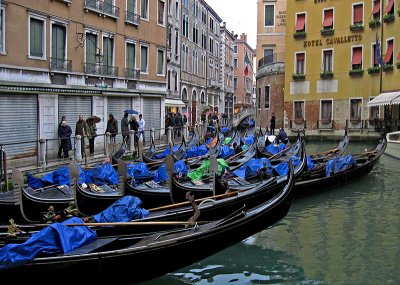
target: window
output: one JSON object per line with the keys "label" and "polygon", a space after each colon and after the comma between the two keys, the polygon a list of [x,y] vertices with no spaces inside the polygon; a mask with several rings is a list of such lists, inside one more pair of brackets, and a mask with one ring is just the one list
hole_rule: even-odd
{"label": "window", "polygon": [[185,87],[182,91],[182,100],[184,101],[188,101],[187,89],[186,91]]}
{"label": "window", "polygon": [[61,59],[60,64],[66,57],[66,27],[63,25],[53,23],[52,26],[52,30],[51,57],[57,60],[55,61],[57,62]]}
{"label": "window", "polygon": [[157,75],[164,75],[164,57],[165,51],[161,49],[157,49]]}
{"label": "window", "polygon": [[213,18],[210,17],[209,22],[210,20],[209,24],[209,28],[211,33],[214,29],[214,22]]}
{"label": "window", "polygon": [[361,3],[357,4],[353,4],[353,25],[362,25],[364,21],[363,20],[363,4]]}
{"label": "window", "polygon": [[[205,103],[205,94],[203,91],[201,94],[201,103]],[[194,94],[195,96],[195,93]]]}
{"label": "window", "polygon": [[322,67],[323,73],[329,73],[333,72],[333,59],[332,50],[323,50],[323,65]]}
{"label": "window", "polygon": [[362,68],[362,47],[353,47],[352,50],[352,70],[361,70]]}
{"label": "window", "polygon": [[264,93],[265,103],[264,107],[265,109],[269,109],[270,107],[270,86],[268,85],[264,87]]}
{"label": "window", "polygon": [[275,6],[270,4],[266,4],[264,7],[264,26],[274,26],[274,19],[275,11],[274,13]]}
{"label": "window", "polygon": [[237,89],[238,85],[238,81],[237,77],[234,77],[234,88]]}
{"label": "window", "polygon": [[145,45],[141,45],[141,73],[148,73],[148,51],[149,47]]}
{"label": "window", "polygon": [[178,89],[178,76],[176,72],[172,73],[174,74],[174,90],[177,91]]}
{"label": "window", "polygon": [[372,51],[371,49],[372,55],[371,53],[372,59],[372,65],[373,67],[377,67],[378,66],[377,53],[376,44],[372,44]]}
{"label": "window", "polygon": [[141,7],[140,17],[143,19],[148,20],[149,16],[148,17],[149,11],[149,0],[141,0],[141,5],[140,9]]}
{"label": "window", "polygon": [[5,53],[5,10],[4,8],[0,6],[0,53]]}
{"label": "window", "polygon": [[234,53],[237,53],[238,51],[238,46],[236,45],[234,45]]}
{"label": "window", "polygon": [[167,90],[170,90],[171,88],[171,72],[169,69],[167,72]]}
{"label": "window", "polygon": [[114,65],[113,63],[114,47],[114,39],[110,37],[103,37],[103,57],[104,55],[103,64],[105,66],[110,67]]}
{"label": "window", "polygon": [[178,56],[179,52],[179,31],[177,30],[175,30],[175,55]]}
{"label": "window", "polygon": [[373,8],[372,15],[373,19],[380,19],[380,6],[381,8],[380,0],[374,0],[373,3]]}
{"label": "window", "polygon": [[193,13],[196,18],[198,15],[198,4],[197,0],[194,0],[193,5]]}
{"label": "window", "polygon": [[202,56],[202,72],[201,76],[204,77],[206,77],[206,56],[204,53]]}
{"label": "window", "polygon": [[[369,118],[372,119],[379,118],[379,106],[376,106],[368,108],[370,109]],[[368,99],[371,100],[375,98],[373,98]]]}
{"label": "window", "polygon": [[351,99],[350,102],[350,120],[361,120],[362,101],[361,99]]}
{"label": "window", "polygon": [[274,50],[270,48],[266,48],[267,49],[264,49],[263,65],[264,65],[268,64],[273,63],[273,54]]}
{"label": "window", "polygon": [[385,9],[384,14],[387,15],[389,14],[394,15],[394,0],[388,0],[387,5]]}
{"label": "window", "polygon": [[45,44],[46,40],[45,35],[45,18],[29,16],[29,21],[29,56],[33,58],[41,59],[45,59],[46,58],[45,49]]}
{"label": "window", "polygon": [[206,32],[203,28],[202,33],[202,47],[203,49],[207,49],[206,34]]}
{"label": "window", "polygon": [[305,32],[305,15],[306,17],[305,13],[301,13],[303,14],[297,14],[296,18],[296,22],[295,31],[298,32]]}
{"label": "window", "polygon": [[205,25],[206,23],[206,10],[203,6],[202,11],[202,21]]}
{"label": "window", "polygon": [[383,60],[384,60],[385,64],[388,64],[393,65],[394,62],[393,57],[393,39],[389,39],[391,40],[387,40],[386,44],[387,48],[386,53]]}
{"label": "window", "polygon": [[304,118],[304,102],[302,101],[295,101],[294,104],[294,119],[297,120],[303,120]]}
{"label": "window", "polygon": [[175,6],[175,15],[176,19],[179,19],[179,5],[178,1],[176,1]]}
{"label": "window", "polygon": [[188,39],[189,37],[189,19],[188,15],[183,15],[182,28],[182,32],[183,36],[187,37]]}
{"label": "window", "polygon": [[258,88],[258,100],[257,101],[258,105],[258,109],[261,109],[261,96],[262,96],[261,92],[261,88]]}
{"label": "window", "polygon": [[321,103],[321,120],[324,121],[328,121],[330,122],[332,118],[332,101],[330,100],[322,100]]}
{"label": "window", "polygon": [[209,45],[209,50],[212,55],[214,52],[214,40],[215,39],[211,38],[209,40],[210,44]]}
{"label": "window", "polygon": [[194,23],[193,26],[193,30],[192,39],[194,43],[198,44],[198,27],[197,23]]}
{"label": "window", "polygon": [[135,51],[136,47],[135,43],[129,42],[127,42],[126,45],[126,68],[132,70],[136,69],[135,68],[135,64],[136,56]]}
{"label": "window", "polygon": [[198,71],[198,55],[197,51],[193,50],[192,67],[192,73],[197,75]]}
{"label": "window", "polygon": [[300,75],[304,75],[305,73],[305,53],[296,53],[296,68],[295,73]]}
{"label": "window", "polygon": [[238,68],[238,60],[236,57],[234,60],[234,68]]}
{"label": "window", "polygon": [[324,14],[323,27],[324,30],[328,30],[333,29],[333,9],[326,9],[328,10],[324,10]]}
{"label": "window", "polygon": [[[85,47],[86,51],[85,49],[86,63],[89,65],[93,65],[97,64],[96,60],[97,48],[97,34],[87,32],[86,34]],[[90,68],[90,66],[87,67]]]}
{"label": "window", "polygon": [[159,0],[158,3],[158,24],[164,26],[165,24],[165,4],[164,0]]}

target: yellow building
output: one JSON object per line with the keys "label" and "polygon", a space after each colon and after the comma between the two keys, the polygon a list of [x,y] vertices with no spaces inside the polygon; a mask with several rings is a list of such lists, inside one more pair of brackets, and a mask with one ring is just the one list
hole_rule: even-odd
{"label": "yellow building", "polygon": [[[376,130],[385,125],[397,130],[399,118],[399,105],[380,107],[367,107],[367,102],[384,92],[393,92],[400,95],[400,9],[396,0],[375,0],[361,1],[357,0],[337,1],[313,0],[315,1],[291,1],[287,8],[286,56],[284,105],[287,123],[293,129],[305,128],[309,130],[328,131],[333,132],[343,130],[346,126],[351,130],[363,131],[368,130]],[[377,56],[377,37],[379,46],[381,57]],[[379,69],[379,61],[382,65]]]}

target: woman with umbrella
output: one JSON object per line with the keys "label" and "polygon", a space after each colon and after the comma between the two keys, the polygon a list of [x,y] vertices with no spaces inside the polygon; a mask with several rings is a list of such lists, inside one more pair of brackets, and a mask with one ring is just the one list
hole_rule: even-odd
{"label": "woman with umbrella", "polygon": [[94,154],[94,142],[95,138],[97,135],[97,130],[96,123],[100,122],[101,119],[99,117],[95,116],[91,116],[86,120],[88,125],[88,129],[87,134],[89,142],[89,146],[90,154]]}

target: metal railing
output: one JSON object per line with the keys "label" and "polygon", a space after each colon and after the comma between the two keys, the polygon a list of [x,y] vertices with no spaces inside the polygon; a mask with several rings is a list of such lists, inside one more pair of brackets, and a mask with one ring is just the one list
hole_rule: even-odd
{"label": "metal railing", "polygon": [[274,54],[266,56],[262,58],[258,61],[258,68],[260,68],[266,65],[272,64],[276,62],[285,62],[285,53],[274,53]]}
{"label": "metal railing", "polygon": [[49,65],[50,70],[65,71],[70,72],[72,68],[72,61],[70,60],[63,59],[59,58],[55,58],[51,57],[50,60],[50,67]]}
{"label": "metal railing", "polygon": [[363,122],[361,119],[349,119],[351,120],[346,120],[346,128],[349,130],[360,130],[360,131],[364,129]]}
{"label": "metal railing", "polygon": [[307,127],[307,121],[303,119],[296,119],[294,120],[290,120],[290,129],[295,130],[305,130]]}
{"label": "metal railing", "polygon": [[88,74],[101,75],[110,76],[114,76],[114,77],[118,76],[118,72],[119,68],[114,66],[101,65],[97,64],[89,63],[84,63],[85,69],[85,73]]}
{"label": "metal railing", "polygon": [[132,12],[126,11],[126,17],[125,22],[128,23],[138,26],[139,26],[140,22],[140,15],[136,14]]}
{"label": "metal railing", "polygon": [[125,68],[125,77],[128,78],[138,80],[140,79],[140,71],[139,69],[135,69]]}
{"label": "metal railing", "polygon": [[334,120],[328,119],[324,119],[322,120],[317,120],[317,129],[320,130],[334,130]]}
{"label": "metal railing", "polygon": [[84,8],[86,9],[116,18],[119,18],[120,12],[120,8],[116,6],[104,2],[99,0],[85,0]]}

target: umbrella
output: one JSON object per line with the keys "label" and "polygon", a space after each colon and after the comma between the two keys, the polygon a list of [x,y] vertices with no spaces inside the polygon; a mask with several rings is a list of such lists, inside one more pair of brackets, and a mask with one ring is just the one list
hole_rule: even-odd
{"label": "umbrella", "polygon": [[183,115],[188,117],[190,115],[188,114],[190,113],[186,112],[184,113],[183,114]]}
{"label": "umbrella", "polygon": [[140,113],[135,110],[131,109],[128,109],[124,111],[124,113],[133,114],[138,114]]}
{"label": "umbrella", "polygon": [[92,120],[94,123],[99,123],[101,120],[101,118],[97,116],[93,116],[95,115],[91,116],[85,120],[87,121],[87,122]]}

